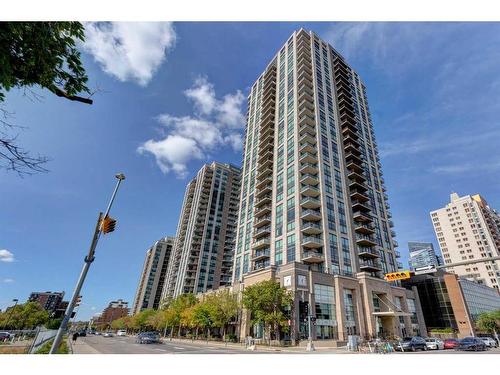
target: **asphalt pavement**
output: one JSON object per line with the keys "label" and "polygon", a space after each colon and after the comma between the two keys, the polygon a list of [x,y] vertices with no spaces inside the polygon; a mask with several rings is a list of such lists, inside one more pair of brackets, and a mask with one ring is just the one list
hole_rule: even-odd
{"label": "asphalt pavement", "polygon": [[[119,336],[107,337],[90,335],[86,337],[81,337],[72,345],[74,354],[309,354],[349,354],[354,355],[362,353],[347,352],[347,350],[338,348],[319,348],[314,352],[306,352],[304,348],[297,347],[277,349],[257,347],[257,351],[251,351],[238,344],[230,344],[226,345],[219,343],[201,341],[179,340],[175,339],[171,341],[167,338],[162,343],[154,344],[139,344],[135,342],[136,338],[133,336]],[[389,353],[399,355],[417,355],[466,354],[500,354],[500,348],[496,348],[480,352],[468,352],[452,350],[433,350],[401,353],[401,352]],[[374,353],[369,355],[378,355]]]}
{"label": "asphalt pavement", "polygon": [[244,347],[239,348],[232,346],[225,347],[224,345],[213,344],[204,342],[190,342],[186,340],[182,342],[165,340],[163,343],[153,344],[139,344],[135,342],[135,337],[123,336],[106,337],[91,335],[79,338],[73,345],[74,353],[77,354],[244,354],[255,353],[245,349]]}

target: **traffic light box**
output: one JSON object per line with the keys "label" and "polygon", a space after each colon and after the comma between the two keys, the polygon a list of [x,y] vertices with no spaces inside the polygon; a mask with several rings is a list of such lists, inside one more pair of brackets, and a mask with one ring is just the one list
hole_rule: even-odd
{"label": "traffic light box", "polygon": [[409,279],[411,276],[410,271],[408,271],[404,270],[406,271],[401,271],[385,274],[385,280],[390,281],[400,280]]}
{"label": "traffic light box", "polygon": [[102,233],[105,234],[112,232],[115,230],[116,222],[116,220],[108,216],[106,216],[103,220],[102,218],[101,229]]}

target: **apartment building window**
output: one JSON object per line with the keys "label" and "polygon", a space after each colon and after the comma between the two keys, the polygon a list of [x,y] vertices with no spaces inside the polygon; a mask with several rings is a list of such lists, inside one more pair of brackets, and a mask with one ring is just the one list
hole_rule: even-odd
{"label": "apartment building window", "polygon": [[340,272],[340,266],[339,268],[340,259],[338,249],[337,238],[338,237],[334,234],[329,233],[329,240],[330,254],[332,266],[332,270],[334,274],[339,274]]}
{"label": "apartment building window", "polygon": [[345,212],[345,206],[343,202],[339,200],[338,203],[339,223],[341,233],[346,234],[347,234],[347,226]]}
{"label": "apartment building window", "polygon": [[289,164],[293,162],[295,153],[294,150],[294,139],[292,136],[287,142],[287,164]]}
{"label": "apartment building window", "polygon": [[276,221],[275,226],[276,224],[275,231],[275,235],[277,236],[281,236],[283,233],[283,206],[282,204],[278,204],[280,205],[276,206]]}
{"label": "apartment building window", "polygon": [[353,292],[345,288],[343,292],[344,301],[345,317],[346,317],[345,322],[345,330],[348,335],[356,335],[357,333],[355,314],[355,309],[353,296]]}
{"label": "apartment building window", "polygon": [[287,195],[290,195],[294,193],[295,191],[295,179],[294,168],[295,167],[291,166],[287,169]]}
{"label": "apartment building window", "polygon": [[292,235],[287,236],[287,262],[291,262],[295,261],[296,245],[295,238],[295,234],[290,234]]}
{"label": "apartment building window", "polygon": [[283,261],[283,241],[281,240],[276,240],[275,243],[275,265],[281,265]]}
{"label": "apartment building window", "polygon": [[295,201],[294,197],[292,197],[287,200],[287,232],[289,232],[295,229]]}
{"label": "apartment building window", "polygon": [[277,189],[276,201],[278,202],[282,200],[283,198],[283,173],[280,173],[277,177],[277,186],[276,191]]}
{"label": "apartment building window", "polygon": [[333,230],[334,231],[336,230],[335,217],[335,212],[334,201],[332,197],[328,196],[326,196],[327,215],[328,225],[329,230]]}
{"label": "apartment building window", "polygon": [[248,254],[245,254],[243,257],[243,274],[247,273],[248,271]]}
{"label": "apartment building window", "polygon": [[241,261],[240,257],[238,257],[236,258],[235,273],[235,278],[238,279],[240,275],[240,261]]}
{"label": "apartment building window", "polygon": [[342,251],[343,257],[343,265],[344,271],[348,274],[352,274],[351,256],[350,253],[349,240],[346,238],[342,237],[341,240]]}

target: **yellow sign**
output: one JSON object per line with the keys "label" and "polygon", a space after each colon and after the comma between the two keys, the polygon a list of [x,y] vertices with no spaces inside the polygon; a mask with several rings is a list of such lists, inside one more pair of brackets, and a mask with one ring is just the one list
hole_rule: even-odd
{"label": "yellow sign", "polygon": [[389,281],[402,280],[408,279],[412,276],[410,276],[410,271],[400,271],[396,272],[385,274],[385,280]]}

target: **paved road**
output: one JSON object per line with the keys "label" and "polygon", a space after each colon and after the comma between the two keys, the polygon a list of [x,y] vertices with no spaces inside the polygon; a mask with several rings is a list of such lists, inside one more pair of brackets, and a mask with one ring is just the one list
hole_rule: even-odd
{"label": "paved road", "polygon": [[[137,344],[134,337],[113,337],[107,338],[100,336],[95,336],[91,335],[84,338],[79,338],[73,347],[76,354],[89,354],[93,353],[100,354],[306,354],[310,355],[319,354],[348,354],[355,355],[359,353],[348,352],[344,349],[333,349],[319,348],[314,352],[306,352],[304,348],[289,348],[279,351],[272,351],[261,349],[254,351],[249,351],[241,347],[234,345],[226,347],[220,344],[208,343],[200,341],[196,342],[186,341],[172,341],[166,340],[160,344]],[[468,352],[452,350],[435,350],[411,352],[395,352],[394,355],[429,355],[452,354],[500,354],[500,347],[482,352]]]}
{"label": "paved road", "polygon": [[82,352],[76,347],[80,340],[92,348],[95,352],[103,354],[245,354],[254,353],[243,349],[214,345],[198,342],[193,343],[189,342],[166,341],[161,344],[137,344],[134,337],[116,337],[88,336],[83,338],[79,338],[75,346],[75,353]]}

